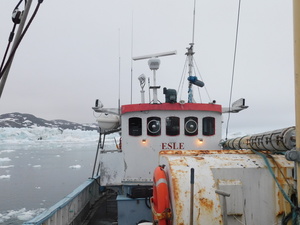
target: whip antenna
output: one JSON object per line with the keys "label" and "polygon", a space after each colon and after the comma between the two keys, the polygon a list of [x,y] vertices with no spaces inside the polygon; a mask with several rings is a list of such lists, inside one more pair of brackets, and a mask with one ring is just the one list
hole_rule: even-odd
{"label": "whip antenna", "polygon": [[196,0],[194,0],[194,4],[193,17],[193,26],[192,39],[192,43],[194,43],[195,29],[195,18],[196,4]]}

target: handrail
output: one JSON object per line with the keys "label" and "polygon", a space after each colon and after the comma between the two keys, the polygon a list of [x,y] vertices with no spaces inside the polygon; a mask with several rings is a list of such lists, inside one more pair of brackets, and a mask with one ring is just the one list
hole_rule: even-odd
{"label": "handrail", "polygon": [[39,215],[27,222],[23,223],[23,225],[32,225],[53,224],[54,220],[56,225],[62,225],[69,224],[80,216],[80,217],[85,218],[82,214],[85,210],[86,206],[90,208],[100,197],[99,190],[99,184],[100,176],[94,178],[90,178],[78,187],[72,192],[64,198],[54,205]]}

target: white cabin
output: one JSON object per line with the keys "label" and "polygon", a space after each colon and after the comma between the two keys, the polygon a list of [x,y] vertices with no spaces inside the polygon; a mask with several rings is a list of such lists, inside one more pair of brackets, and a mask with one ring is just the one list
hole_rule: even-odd
{"label": "white cabin", "polygon": [[[187,103],[163,103],[161,104],[139,104],[123,105],[121,109],[121,122],[122,132],[121,149],[114,151],[110,151],[105,154],[101,154],[102,160],[100,171],[102,175],[101,180],[101,185],[120,185],[128,183],[135,184],[152,184],[153,169],[159,164],[159,152],[166,150],[221,150],[219,143],[221,139],[221,122],[222,110],[221,105],[213,104]],[[115,173],[115,176],[110,175]],[[106,174],[109,176],[102,176]]]}

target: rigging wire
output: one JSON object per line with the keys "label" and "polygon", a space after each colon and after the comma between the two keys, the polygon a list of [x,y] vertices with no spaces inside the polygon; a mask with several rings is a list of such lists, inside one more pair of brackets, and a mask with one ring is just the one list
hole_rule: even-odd
{"label": "rigging wire", "polygon": [[238,9],[237,22],[236,27],[235,42],[234,53],[232,69],[231,84],[230,90],[229,103],[229,109],[227,122],[226,127],[226,136],[225,140],[227,140],[229,125],[230,117],[231,113],[230,113],[232,97],[233,89],[234,80],[235,70],[236,58],[237,50],[238,38],[239,28],[240,16],[241,0],[239,0]]}
{"label": "rigging wire", "polygon": [[[12,19],[13,23],[13,27],[8,39],[8,43],[2,60],[0,68],[0,72],[1,72],[5,62],[8,52],[14,37],[16,26],[20,23],[21,15],[22,17],[22,12],[18,10],[18,8],[22,2],[24,0],[20,0],[18,4],[15,7],[13,11]],[[25,2],[25,7],[26,5],[26,0]]]}
{"label": "rigging wire", "polygon": [[[201,74],[198,66],[196,62],[196,60],[194,60],[194,64],[196,67],[198,73],[202,81],[205,83],[203,78]],[[204,87],[202,88],[204,88],[209,100],[209,102],[212,102],[211,98],[207,89],[207,87],[205,84]]]}
{"label": "rigging wire", "polygon": [[[21,42],[29,28],[38,11],[41,3],[44,1],[42,0],[38,0],[38,3],[32,15],[24,29],[24,30],[21,34],[20,38],[17,40],[16,44],[13,49],[12,49],[8,59],[7,60],[5,64],[0,72],[0,79],[1,79],[7,69],[12,61],[13,58]],[[18,6],[20,3],[19,1],[19,3]]]}
{"label": "rigging wire", "polygon": [[183,92],[184,80],[186,72],[187,65],[188,61],[188,59],[186,58],[182,73],[180,81],[178,87],[177,92],[180,93],[180,100],[182,97]]}
{"label": "rigging wire", "polygon": [[[0,70],[1,72],[4,65],[5,61],[7,57],[8,52],[14,37],[15,31],[15,29],[17,25],[17,23],[14,23],[12,30],[9,36],[8,43],[4,54],[0,68]],[[1,76],[0,78],[1,80]]]}

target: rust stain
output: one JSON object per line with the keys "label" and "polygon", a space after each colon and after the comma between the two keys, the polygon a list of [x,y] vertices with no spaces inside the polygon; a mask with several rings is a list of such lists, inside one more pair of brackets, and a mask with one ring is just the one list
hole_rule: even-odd
{"label": "rust stain", "polygon": [[193,156],[197,156],[203,154],[250,154],[254,155],[254,153],[250,150],[164,150],[159,152],[160,155],[178,155]]}
{"label": "rust stain", "polygon": [[199,190],[198,193],[201,197],[201,194],[205,192],[205,188],[203,188]]}
{"label": "rust stain", "polygon": [[200,198],[200,202],[201,206],[205,207],[207,211],[212,211],[214,208],[214,204],[212,200],[205,198]]}
{"label": "rust stain", "polygon": [[284,214],[286,212],[282,211],[278,211],[280,212],[277,212],[276,216],[279,216]]}
{"label": "rust stain", "polygon": [[201,220],[200,219],[201,213],[200,207],[198,210],[197,221]]}
{"label": "rust stain", "polygon": [[194,159],[200,161],[206,159],[203,157],[194,157]]}
{"label": "rust stain", "polygon": [[180,200],[180,193],[179,178],[175,176],[174,176],[172,180],[173,190],[174,197],[176,208],[175,207],[177,218],[182,218],[183,207],[183,203]]}
{"label": "rust stain", "polygon": [[[172,165],[177,166],[188,166],[188,164],[185,157],[182,158],[170,161],[169,163],[172,167]],[[184,173],[186,171],[177,171],[176,173],[180,172]]]}

